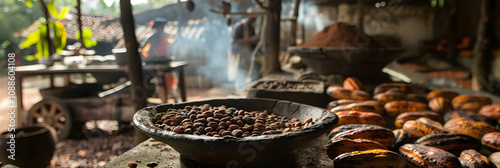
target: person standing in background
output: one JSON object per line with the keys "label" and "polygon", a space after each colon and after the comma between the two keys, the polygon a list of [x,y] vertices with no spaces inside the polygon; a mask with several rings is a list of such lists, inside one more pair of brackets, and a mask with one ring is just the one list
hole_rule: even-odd
{"label": "person standing in background", "polygon": [[[166,24],[166,19],[162,18],[156,18],[153,23],[152,28],[155,29],[155,33],[147,39],[146,43],[141,52],[143,56],[143,60],[148,60],[150,61],[159,60],[157,61],[171,59],[169,53],[170,39],[166,36],[168,35],[164,32],[164,28]],[[169,94],[174,100],[176,103],[178,100],[178,94],[176,90],[177,85],[177,81],[174,76],[175,75],[171,72],[164,74],[164,78],[163,80],[166,88],[166,92],[160,88],[158,94]],[[167,100],[162,100],[163,102],[167,102]],[[164,97],[163,95],[158,97]],[[158,82],[161,83],[163,82]]]}
{"label": "person standing in background", "polygon": [[251,77],[253,81],[259,78],[258,72],[259,73],[260,66],[258,62],[254,61],[253,69],[250,69],[250,65],[252,61],[252,54],[257,44],[260,39],[257,35],[253,24],[254,24],[257,19],[258,15],[254,13],[258,10],[254,6],[246,10],[249,14],[246,18],[239,22],[235,24],[233,36],[233,41],[231,46],[231,50],[228,56],[228,81],[234,81],[236,89],[240,89],[242,87],[246,84],[246,79],[248,71],[252,71]]}

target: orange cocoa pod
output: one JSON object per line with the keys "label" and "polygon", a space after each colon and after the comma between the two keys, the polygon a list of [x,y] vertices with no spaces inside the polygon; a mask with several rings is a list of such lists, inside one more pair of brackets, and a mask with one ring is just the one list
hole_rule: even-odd
{"label": "orange cocoa pod", "polygon": [[468,135],[456,133],[441,133],[439,134],[432,134],[422,137],[415,141],[415,143],[438,148],[445,150],[457,156],[459,156],[462,151],[464,150],[471,149],[480,150],[482,146],[480,141]]}
{"label": "orange cocoa pod", "polygon": [[343,87],[347,89],[356,90],[364,90],[364,85],[355,77],[349,77],[345,79],[343,83]]}
{"label": "orange cocoa pod", "polygon": [[498,167],[485,156],[473,149],[467,149],[469,150],[465,150],[459,155],[460,157],[458,158],[463,168],[494,168]]}
{"label": "orange cocoa pod", "polygon": [[488,133],[493,132],[497,132],[498,130],[493,126],[481,121],[475,121],[471,119],[465,118],[455,118],[448,121],[444,124],[444,129],[447,131],[454,133],[460,133],[468,135],[473,137],[479,140],[481,140],[482,136]]}
{"label": "orange cocoa pod", "polygon": [[376,113],[369,112],[351,111],[341,111],[343,112],[338,112],[335,114],[339,117],[339,121],[337,125],[354,124],[370,124],[383,126],[386,124],[384,118],[380,115]]}
{"label": "orange cocoa pod", "polygon": [[382,103],[383,104],[385,104],[392,101],[401,100],[407,100],[407,97],[405,93],[403,92],[394,92],[389,91],[381,93],[380,93],[374,96],[374,99]]}
{"label": "orange cocoa pod", "polygon": [[367,167],[374,168],[404,168],[406,164],[404,158],[397,153],[389,150],[383,149],[373,149],[369,150],[361,151],[356,151],[342,154],[335,158],[333,162],[335,167],[363,168]]}
{"label": "orange cocoa pod", "polygon": [[369,112],[373,112],[382,115],[385,113],[385,109],[384,108],[381,104],[376,101],[362,101],[364,102],[353,103],[345,105],[338,106],[330,110],[331,111],[337,113],[335,112],[344,111],[356,111]]}
{"label": "orange cocoa pod", "polygon": [[486,116],[495,120],[500,120],[500,104],[492,104],[490,105],[486,105],[482,107],[479,111],[479,114]]}
{"label": "orange cocoa pod", "polygon": [[406,130],[402,129],[394,129],[393,132],[395,136],[396,140],[395,139],[395,144],[393,145],[391,149],[395,151],[396,151],[403,145],[408,143],[412,143],[419,138],[420,137],[418,137],[412,133]]}
{"label": "orange cocoa pod", "polygon": [[500,151],[500,132],[492,132],[484,135],[481,140],[482,144],[491,151],[496,152],[496,151]]}
{"label": "orange cocoa pod", "polygon": [[408,101],[393,101],[386,103],[384,106],[385,109],[387,114],[392,117],[395,117],[399,115],[400,114],[407,112],[411,112],[427,110],[428,109],[426,104],[418,102]]}
{"label": "orange cocoa pod", "polygon": [[357,128],[350,130],[348,130],[337,134],[332,138],[338,138],[359,139],[367,139],[372,140],[378,142],[382,144],[388,148],[392,146],[395,142],[395,138],[394,133],[390,130],[386,128],[380,127],[360,127],[362,128]]}
{"label": "orange cocoa pod", "polygon": [[450,111],[446,113],[445,114],[443,118],[445,122],[446,122],[454,118],[460,118],[460,117],[472,119],[475,121],[482,121],[487,123],[491,125],[495,125],[497,124],[497,120],[494,120],[481,114],[473,112],[467,111],[457,110],[453,110],[455,111]]}
{"label": "orange cocoa pod", "polygon": [[495,152],[491,154],[488,156],[488,159],[498,167],[500,167],[500,152]]}
{"label": "orange cocoa pod", "polygon": [[337,100],[329,102],[326,109],[330,110],[338,106],[345,105],[353,103],[359,102],[361,101],[349,99],[340,99],[342,100]]}
{"label": "orange cocoa pod", "polygon": [[447,132],[444,130],[433,126],[416,120],[411,120],[404,123],[404,124],[402,128],[412,133],[416,136],[418,137],[422,137],[430,134],[443,133]]}
{"label": "orange cocoa pod", "polygon": [[402,128],[403,124],[407,121],[411,120],[415,120],[422,117],[425,117],[438,122],[440,123],[444,123],[443,122],[441,115],[435,112],[429,111],[419,111],[417,112],[409,112],[403,113],[397,116],[395,120],[395,124],[396,128]]}
{"label": "orange cocoa pod", "polygon": [[452,107],[451,101],[443,97],[436,97],[438,98],[431,99],[428,104],[429,108],[433,111],[443,115],[444,114],[449,111],[453,110],[453,105]]}
{"label": "orange cocoa pod", "polygon": [[356,151],[360,151],[374,149],[387,149],[387,147],[377,142],[371,140],[365,139],[338,139],[332,138],[328,143],[326,146],[326,150],[327,154],[332,160],[336,158],[340,154],[352,152]]}
{"label": "orange cocoa pod", "polygon": [[454,97],[458,96],[459,94],[453,91],[443,90],[437,89],[432,91],[427,94],[426,99],[429,101],[435,98],[442,97],[451,101]]}
{"label": "orange cocoa pod", "polygon": [[389,90],[400,90],[406,93],[411,93],[413,92],[412,89],[409,84],[403,83],[383,83],[376,86],[373,92],[374,95],[385,92]]}
{"label": "orange cocoa pod", "polygon": [[467,111],[478,112],[483,106],[491,104],[491,99],[488,97],[480,95],[459,95],[452,99],[452,104],[455,110],[463,110]]}
{"label": "orange cocoa pod", "polygon": [[406,144],[400,147],[399,152],[407,162],[409,166],[414,167],[438,168],[457,168],[461,167],[460,162],[456,156],[444,150],[434,147],[417,144]]}

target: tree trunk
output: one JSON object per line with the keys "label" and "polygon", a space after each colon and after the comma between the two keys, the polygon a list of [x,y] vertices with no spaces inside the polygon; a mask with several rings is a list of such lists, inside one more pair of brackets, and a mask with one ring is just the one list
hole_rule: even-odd
{"label": "tree trunk", "polygon": [[363,1],[365,0],[358,0],[357,3],[357,7],[356,12],[358,25],[357,25],[359,29],[363,32],[364,32],[363,24],[364,16],[364,5]]}
{"label": "tree trunk", "polygon": [[[47,27],[46,32],[47,35],[46,38],[48,46],[49,62],[53,61],[52,60],[52,53],[53,55],[52,46],[52,41],[50,37],[50,32],[49,25],[50,17],[47,6],[43,0],[39,0],[39,2],[42,6],[42,11],[43,9],[44,16],[46,20],[45,25]],[[42,51],[37,51],[40,52]]]}
{"label": "tree trunk", "polygon": [[83,36],[83,29],[81,15],[81,0],[77,0],[77,7],[76,5],[77,11],[77,16],[78,28],[80,36],[80,39],[79,40],[82,45],[82,47],[86,46],[84,45]]}
{"label": "tree trunk", "polygon": [[[124,34],[125,44],[127,50],[126,54],[128,63],[127,63],[129,71],[128,75],[131,82],[132,99],[135,105],[135,110],[137,111],[145,107],[146,107],[146,90],[143,85],[142,68],[141,63],[141,59],[138,51],[139,45],[136,38],[135,33],[135,28],[131,5],[130,0],[120,0],[120,6],[121,14],[120,19],[122,26]],[[136,128],[135,133],[135,139],[138,144],[148,138],[145,134],[141,132]]]}
{"label": "tree trunk", "polygon": [[266,28],[264,42],[264,59],[262,69],[262,76],[266,76],[274,72],[281,70],[279,61],[280,39],[280,30],[281,8],[281,4],[282,0],[268,0],[268,6],[269,12],[266,16]]}
{"label": "tree trunk", "polygon": [[297,32],[298,14],[299,10],[300,0],[295,0],[293,16],[292,20],[293,19],[294,19],[291,23],[291,35],[292,43],[291,41],[290,46],[296,46],[297,36]]}
{"label": "tree trunk", "polygon": [[481,0],[481,12],[478,29],[478,33],[475,45],[473,50],[474,54],[473,63],[473,72],[472,89],[478,91],[491,91],[489,83],[489,77],[492,69],[493,53],[493,49],[496,43],[495,27],[494,22],[495,20],[494,13],[496,5],[496,0]]}
{"label": "tree trunk", "polygon": [[456,1],[454,0],[448,0],[450,5],[449,12],[449,23],[447,36],[448,46],[447,57],[447,61],[455,64],[456,62],[456,58],[458,54],[457,49],[457,24],[456,5]]}

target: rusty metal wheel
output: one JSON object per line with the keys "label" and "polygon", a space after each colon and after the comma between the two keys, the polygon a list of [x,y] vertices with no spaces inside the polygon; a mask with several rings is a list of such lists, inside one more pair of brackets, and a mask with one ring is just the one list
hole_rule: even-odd
{"label": "rusty metal wheel", "polygon": [[60,99],[56,98],[45,98],[34,105],[32,107],[28,112],[28,125],[48,125],[52,127],[56,130],[58,140],[66,139],[69,135],[72,129],[72,118],[71,114],[69,110],[66,106]]}

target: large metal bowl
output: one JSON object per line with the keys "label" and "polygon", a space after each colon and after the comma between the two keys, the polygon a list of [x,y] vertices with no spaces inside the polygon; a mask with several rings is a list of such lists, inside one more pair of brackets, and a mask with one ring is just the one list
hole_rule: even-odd
{"label": "large metal bowl", "polygon": [[293,46],[288,48],[288,51],[292,54],[296,54],[300,56],[305,64],[317,73],[325,75],[338,74],[348,76],[358,76],[360,77],[373,75],[375,73],[382,73],[382,69],[388,64],[399,56],[404,50],[400,48],[386,48],[382,49],[368,48],[364,49],[358,48],[347,48],[325,47],[307,47]]}
{"label": "large metal bowl", "polygon": [[[287,101],[268,99],[216,99],[202,101],[181,103],[177,104],[166,104],[145,108],[139,111],[134,115],[133,120],[134,124],[142,131],[154,139],[161,141],[169,145],[181,154],[182,157],[198,162],[210,165],[242,165],[266,162],[276,159],[280,159],[284,156],[288,156],[290,152],[302,146],[328,132],[337,124],[338,118],[335,114],[325,109]],[[155,127],[153,121],[155,113],[165,111],[170,108],[182,108],[188,105],[201,105],[209,104],[213,106],[219,106],[224,105],[228,107],[234,107],[238,109],[243,109],[247,111],[262,110],[268,110],[278,115],[285,116],[289,118],[297,118],[302,121],[312,117],[315,124],[311,126],[297,131],[284,133],[280,134],[238,138],[226,137],[217,138],[215,137],[181,134],[177,134],[171,131],[162,130]]]}

